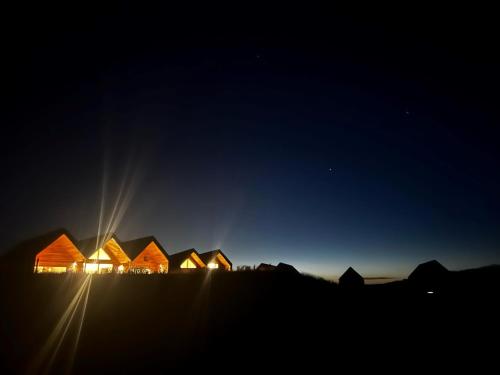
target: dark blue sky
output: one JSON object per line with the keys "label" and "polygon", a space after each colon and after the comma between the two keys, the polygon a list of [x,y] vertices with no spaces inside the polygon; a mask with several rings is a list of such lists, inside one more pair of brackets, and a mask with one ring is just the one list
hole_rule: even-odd
{"label": "dark blue sky", "polygon": [[272,17],[246,20],[235,18],[227,25],[213,20],[176,17],[171,9],[139,9],[128,7],[85,13],[68,11],[66,18],[55,17],[49,8],[23,15],[9,44],[8,101],[3,117],[2,158],[2,249],[19,240],[64,225],[79,238],[96,234],[101,203],[106,220],[115,216],[114,227],[123,240],[153,233],[170,253],[193,247],[203,250],[221,247],[236,265],[284,261],[310,273],[334,278],[350,265],[366,276],[406,276],[417,263],[435,258],[453,270],[500,262],[500,199],[498,101],[498,62],[493,50],[495,28],[485,14],[462,14],[462,19],[443,14],[414,13],[412,18],[361,15],[295,14],[298,18],[277,20]]}

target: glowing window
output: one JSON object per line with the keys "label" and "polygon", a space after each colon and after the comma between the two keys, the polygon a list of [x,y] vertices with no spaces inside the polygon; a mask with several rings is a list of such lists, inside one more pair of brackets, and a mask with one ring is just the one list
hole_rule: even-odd
{"label": "glowing window", "polygon": [[88,258],[90,259],[107,260],[111,260],[111,259],[107,253],[106,253],[103,248],[99,249],[93,254]]}
{"label": "glowing window", "polygon": [[197,268],[193,261],[192,260],[188,258],[181,264],[180,268],[188,268],[190,269]]}
{"label": "glowing window", "polygon": [[91,263],[87,263],[85,267],[85,272],[88,273],[108,273],[112,272],[113,268],[113,264],[103,264]]}
{"label": "glowing window", "polygon": [[67,269],[66,267],[54,267],[38,266],[37,268],[37,272],[40,273],[64,273],[68,270]]}
{"label": "glowing window", "polygon": [[217,269],[219,268],[219,264],[218,263],[210,262],[212,263],[208,263],[207,266],[210,269]]}
{"label": "glowing window", "polygon": [[124,267],[123,265],[119,265],[117,271],[118,269],[118,273],[124,273]]}

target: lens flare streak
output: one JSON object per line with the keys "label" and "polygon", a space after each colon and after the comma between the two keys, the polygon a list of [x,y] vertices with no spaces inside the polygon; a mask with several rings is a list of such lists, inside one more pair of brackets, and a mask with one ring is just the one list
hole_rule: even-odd
{"label": "lens flare streak", "polygon": [[71,301],[51,333],[45,344],[41,350],[29,373],[50,373],[58,353],[78,310],[81,310],[81,315],[77,333],[72,354],[72,358],[74,358],[82,329],[92,279],[92,275],[87,275],[83,281],[82,285],[78,289]]}

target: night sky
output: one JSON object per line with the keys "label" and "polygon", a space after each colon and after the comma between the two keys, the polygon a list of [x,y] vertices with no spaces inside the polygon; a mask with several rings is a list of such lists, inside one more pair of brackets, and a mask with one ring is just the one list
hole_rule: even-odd
{"label": "night sky", "polygon": [[361,14],[327,10],[250,11],[205,9],[187,10],[124,6],[95,9],[65,8],[13,9],[3,37],[5,109],[1,113],[1,253],[20,240],[64,226],[79,239],[97,234],[100,218],[124,240],[154,234],[170,254],[193,247],[201,251],[221,248],[236,265],[287,262],[306,272],[334,279],[350,265],[368,277],[405,277],[419,263],[435,258],[452,270],[500,263],[500,159],[499,96],[498,25],[491,12],[391,9],[367,9]]}

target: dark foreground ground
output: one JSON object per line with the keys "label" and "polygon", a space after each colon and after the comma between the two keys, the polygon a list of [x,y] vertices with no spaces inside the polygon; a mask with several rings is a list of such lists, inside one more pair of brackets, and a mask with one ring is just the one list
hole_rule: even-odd
{"label": "dark foreground ground", "polygon": [[[408,373],[420,365],[435,367],[438,362],[446,368],[468,366],[478,369],[496,361],[498,354],[499,293],[498,272],[472,283],[462,278],[452,285],[435,289],[433,294],[426,294],[427,289],[400,283],[347,290],[325,281],[299,275],[258,272],[213,273],[154,275],[114,275],[93,277],[90,286],[77,293],[87,277],[82,275],[31,275],[21,277],[4,273],[0,278],[0,346],[2,373],[142,373],[151,371],[166,373],[173,369],[225,372],[239,372],[245,370],[276,370],[280,372],[304,369],[305,373],[324,372],[331,373],[345,365],[355,370],[370,368],[372,372],[385,371]],[[82,294],[77,309],[68,309],[74,297]],[[87,301],[84,318],[83,313],[86,297]]]}

